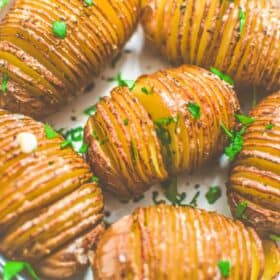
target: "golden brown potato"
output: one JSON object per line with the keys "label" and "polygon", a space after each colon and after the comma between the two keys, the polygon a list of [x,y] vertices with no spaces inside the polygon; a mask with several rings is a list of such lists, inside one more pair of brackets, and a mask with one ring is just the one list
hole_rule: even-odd
{"label": "golden brown potato", "polygon": [[[132,33],[137,23],[139,7],[139,0],[94,0],[92,5],[87,5],[85,0],[73,0],[69,1],[61,0],[18,0],[0,25],[0,82],[8,80],[7,89],[0,94],[0,107],[33,116],[40,117],[55,111],[57,107],[65,103],[90,82],[92,76],[97,75],[106,62],[111,59],[118,53]],[[62,25],[58,26],[59,31],[53,32],[54,24],[57,21],[66,23],[66,37],[63,38],[65,29]]]}
{"label": "golden brown potato", "polygon": [[[244,138],[244,147],[234,163],[230,175],[228,193],[229,200],[233,214],[237,216],[250,225],[255,227],[260,234],[264,235],[275,234],[280,236],[280,91],[267,98],[252,110],[251,115],[256,121],[248,128]],[[238,205],[243,204],[247,206],[242,216],[236,214]]]}
{"label": "golden brown potato", "polygon": [[24,260],[31,262],[40,273],[46,276],[65,279],[82,269],[88,262],[87,253],[93,249],[95,243],[103,229],[102,217],[103,201],[100,189],[95,183],[91,182],[92,174],[84,160],[69,147],[61,148],[62,138],[53,131],[52,135],[47,133],[46,126],[27,117],[0,110],[0,252],[9,259]]}
{"label": "golden brown potato", "polygon": [[131,92],[127,87],[118,87],[113,90],[111,97],[105,97],[98,103],[96,114],[89,119],[85,129],[85,140],[89,145],[88,158],[94,171],[101,181],[102,185],[124,198],[140,195],[154,183],[163,181],[169,176],[185,171],[190,172],[198,168],[218,152],[222,150],[226,142],[226,138],[220,127],[221,122],[230,129],[236,124],[234,114],[239,111],[239,104],[235,94],[230,86],[211,73],[195,66],[182,66],[182,67],[160,71],[153,74],[140,77]]}
{"label": "golden brown potato", "polygon": [[239,84],[264,86],[265,88],[278,90],[280,86],[280,15],[277,1],[257,0],[213,0],[209,1],[203,0],[142,0],[142,23],[147,39],[156,48],[170,61],[176,64],[189,63],[209,68],[214,67],[228,74]]}
{"label": "golden brown potato", "polygon": [[[105,233],[98,244],[93,264],[95,279],[106,280],[128,279],[132,280],[143,279],[156,280],[160,279],[177,280],[193,280],[230,279],[271,280],[280,270],[279,263],[279,249],[271,242],[265,243],[266,260],[261,241],[252,228],[247,228],[241,223],[230,219],[216,213],[187,207],[175,207],[163,205],[137,209],[132,215],[125,217],[110,227]],[[229,268],[227,273],[227,263]]]}

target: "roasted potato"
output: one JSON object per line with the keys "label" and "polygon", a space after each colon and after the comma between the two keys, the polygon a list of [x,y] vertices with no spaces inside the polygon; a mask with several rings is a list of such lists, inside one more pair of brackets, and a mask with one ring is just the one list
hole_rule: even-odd
{"label": "roasted potato", "polygon": [[175,207],[163,205],[137,209],[132,215],[125,217],[110,227],[105,233],[98,244],[93,263],[95,279],[105,280],[122,279],[143,279],[156,280],[160,279],[177,280],[192,280],[231,279],[270,280],[280,272],[279,256],[279,249],[271,242],[265,243],[266,258],[265,258],[261,240],[252,228],[247,228],[241,223],[230,219],[216,213],[187,207]]}
{"label": "roasted potato", "polygon": [[93,75],[97,75],[106,62],[114,57],[121,49],[134,30],[138,19],[139,0],[94,0],[91,5],[86,3],[91,1],[77,0],[66,1],[62,0],[18,0],[0,25],[0,81],[8,84],[0,96],[0,107],[14,111],[37,117],[41,117],[53,112],[61,105],[65,103],[90,82]]}
{"label": "roasted potato", "polygon": [[63,138],[46,126],[28,117],[0,110],[0,253],[10,259],[29,261],[44,276],[64,279],[76,273],[88,263],[88,256],[104,228],[102,221],[103,200],[100,188],[90,180],[94,177],[85,161],[69,147],[62,148]]}
{"label": "roasted potato", "polygon": [[131,91],[126,86],[114,88],[110,97],[104,97],[97,105],[97,113],[88,120],[85,130],[85,141],[89,144],[88,158],[94,171],[101,181],[101,185],[106,187],[124,198],[140,195],[152,184],[167,179],[169,175],[173,175],[185,171],[189,172],[195,170],[217,153],[222,150],[226,142],[226,138],[220,127],[221,122],[230,129],[236,124],[234,114],[239,111],[239,104],[234,91],[230,86],[208,71],[194,66],[181,66],[181,67],[157,72],[153,74],[140,77]]}
{"label": "roasted potato", "polygon": [[236,208],[242,203],[247,206],[243,215],[237,215],[246,223],[256,228],[259,233],[263,235],[275,234],[280,236],[280,91],[267,98],[252,110],[251,115],[255,120],[253,124],[248,127],[247,132],[244,136],[244,147],[234,163],[230,174],[228,190],[228,197],[232,212],[236,217]]}
{"label": "roasted potato", "polygon": [[147,39],[156,48],[170,61],[176,64],[189,63],[209,68],[214,67],[229,75],[240,85],[247,85],[262,86],[268,89],[278,90],[280,86],[280,24],[279,1],[255,0],[215,0],[211,1],[201,0],[142,0],[142,23]]}

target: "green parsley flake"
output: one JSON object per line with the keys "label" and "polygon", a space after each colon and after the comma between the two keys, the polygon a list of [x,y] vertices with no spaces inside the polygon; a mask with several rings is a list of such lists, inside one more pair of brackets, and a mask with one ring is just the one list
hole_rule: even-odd
{"label": "green parsley flake", "polygon": [[60,148],[63,149],[67,148],[68,147],[73,147],[72,141],[68,140],[66,140],[60,144]]}
{"label": "green parsley flake", "polygon": [[45,124],[44,130],[45,132],[45,136],[46,134],[47,139],[53,139],[58,137],[59,135],[49,124]]}
{"label": "green parsley flake", "polygon": [[124,119],[123,122],[125,126],[127,126],[129,122],[128,119]]}
{"label": "green parsley flake", "polygon": [[97,109],[96,105],[93,105],[84,110],[84,114],[90,116],[95,114],[97,110]]}
{"label": "green parsley flake", "polygon": [[67,26],[66,22],[62,21],[54,21],[53,24],[52,28],[53,34],[57,37],[61,39],[64,39],[66,37],[67,31]]}
{"label": "green parsley flake", "polygon": [[84,2],[87,6],[91,6],[95,4],[94,3],[93,0],[84,0]]}
{"label": "green parsley flake", "polygon": [[161,184],[164,190],[164,193],[166,197],[172,204],[173,205],[177,205],[181,206],[183,205],[182,202],[186,197],[186,193],[184,192],[180,194],[178,191],[177,177],[175,177]]}
{"label": "green parsley flake", "polygon": [[135,142],[131,142],[131,154],[133,161],[136,161],[138,158],[139,157],[137,148],[135,144],[133,143]]}
{"label": "green parsley flake", "polygon": [[83,142],[81,147],[80,148],[78,152],[81,154],[83,154],[87,153],[88,149],[88,144],[84,142]]}
{"label": "green parsley flake", "polygon": [[222,276],[225,277],[229,277],[230,273],[231,265],[229,261],[227,260],[220,260],[218,263],[218,267]]}
{"label": "green parsley flake", "polygon": [[211,66],[210,71],[217,76],[222,80],[233,86],[234,86],[234,82],[232,78],[228,75],[213,67],[212,68]]}
{"label": "green parsley flake", "polygon": [[99,177],[95,176],[94,175],[91,179],[92,182],[98,183],[100,181]]}
{"label": "green parsley flake", "polygon": [[273,234],[269,235],[269,238],[274,241],[279,242],[280,242],[280,235],[276,235]]}
{"label": "green parsley flake", "polygon": [[208,191],[205,195],[206,198],[209,204],[213,204],[220,198],[222,194],[221,190],[219,186],[211,186]]}
{"label": "green parsley flake", "polygon": [[198,205],[197,200],[200,194],[200,191],[196,192],[196,193],[189,204],[190,207],[197,207]]}
{"label": "green parsley flake", "polygon": [[236,119],[242,124],[246,126],[247,126],[255,122],[256,120],[255,118],[244,115],[239,114],[235,114]]}
{"label": "green parsley flake", "polygon": [[265,128],[267,130],[273,130],[271,129],[275,126],[271,123],[270,123],[266,125]]}
{"label": "green parsley flake", "polygon": [[149,91],[147,87],[142,87],[141,90],[141,92],[147,95],[151,95],[151,91]]}
{"label": "green parsley flake", "polygon": [[244,214],[248,206],[248,203],[244,201],[243,202],[239,202],[237,205],[237,206],[235,210],[235,214],[237,218],[241,218],[246,219],[246,216]]}
{"label": "green parsley flake", "polygon": [[0,9],[4,8],[7,4],[8,4],[9,0],[0,0]]}
{"label": "green parsley flake", "polygon": [[122,78],[122,75],[120,71],[117,76],[118,77],[113,77],[108,79],[108,81],[117,81],[118,85],[118,86],[122,87],[120,86],[129,87],[127,88],[131,91],[134,89],[135,85],[135,81],[133,80],[126,80]]}
{"label": "green parsley flake", "polygon": [[8,74],[4,72],[2,76],[2,84],[1,88],[3,93],[6,93],[8,88],[8,84],[9,78]]}
{"label": "green parsley flake", "polygon": [[241,8],[239,13],[240,25],[239,29],[240,35],[244,29],[246,21],[246,17],[245,10],[244,12]]}
{"label": "green parsley flake", "polygon": [[197,120],[199,119],[201,115],[201,111],[200,107],[197,103],[193,103],[189,102],[187,105],[189,111],[193,117],[193,118]]}
{"label": "green parsley flake", "polygon": [[246,131],[246,127],[242,127],[240,130],[235,132],[234,130],[229,131],[225,126],[224,124],[221,124],[221,127],[226,135],[230,138],[230,142],[229,146],[226,147],[224,151],[227,157],[232,161],[233,161],[238,153],[242,150],[244,143],[244,141],[243,136]]}
{"label": "green parsley flake", "polygon": [[4,265],[3,272],[3,280],[12,280],[22,272],[25,270],[26,271],[27,271],[32,278],[32,279],[39,280],[39,278],[29,263],[25,262],[17,261],[9,261]]}
{"label": "green parsley flake", "polygon": [[159,192],[157,191],[153,191],[152,196],[153,203],[156,205],[163,204],[167,203],[164,201],[166,200],[161,199],[163,200],[159,200],[158,198],[159,196]]}

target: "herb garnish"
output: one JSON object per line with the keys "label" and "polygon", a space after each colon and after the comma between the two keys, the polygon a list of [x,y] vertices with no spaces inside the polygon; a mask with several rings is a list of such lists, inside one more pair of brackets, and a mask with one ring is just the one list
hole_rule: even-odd
{"label": "herb garnish", "polygon": [[147,95],[151,95],[152,94],[151,91],[149,91],[147,87],[142,87],[141,90],[141,92]]}
{"label": "herb garnish", "polygon": [[49,124],[45,124],[44,130],[45,132],[45,136],[46,134],[47,139],[53,139],[58,137],[59,135]]}
{"label": "herb garnish", "polygon": [[213,204],[220,198],[222,194],[221,190],[219,186],[210,186],[210,187],[208,191],[205,195],[206,198],[209,204]]}
{"label": "herb garnish", "polygon": [[139,157],[137,148],[133,141],[132,140],[130,148],[131,150],[131,154],[133,161],[136,161],[138,158]]}
{"label": "herb garnish", "polygon": [[124,119],[123,122],[125,126],[127,126],[129,121],[127,120],[129,119]]}
{"label": "herb garnish", "polygon": [[0,0],[0,9],[1,9],[7,5],[9,1],[10,0]]}
{"label": "herb garnish", "polygon": [[196,192],[196,193],[189,204],[190,207],[197,207],[198,203],[197,205],[197,200],[200,194],[200,191]]}
{"label": "herb garnish", "polygon": [[189,111],[193,117],[193,118],[197,120],[199,119],[201,115],[201,111],[200,106],[196,103],[189,102],[187,105]]}
{"label": "herb garnish", "polygon": [[244,143],[243,136],[246,131],[246,127],[242,127],[241,130],[235,132],[234,130],[229,131],[225,126],[222,122],[221,127],[226,135],[230,138],[230,144],[225,149],[225,153],[231,161],[233,161],[237,154],[242,150]]}
{"label": "herb garnish", "polygon": [[89,107],[84,110],[84,114],[88,115],[89,116],[94,115],[96,113],[97,109],[96,105],[93,105]]}
{"label": "herb garnish", "polygon": [[230,271],[231,265],[229,261],[227,260],[220,260],[218,263],[218,267],[222,276],[224,277],[228,277],[230,275]]}
{"label": "herb garnish", "polygon": [[270,123],[266,125],[265,128],[267,130],[273,130],[271,129],[275,126],[271,123]]}
{"label": "herb garnish", "polygon": [[61,39],[64,39],[66,37],[67,33],[67,26],[66,22],[62,21],[54,21],[53,24],[52,28],[53,34],[57,37]]}
{"label": "herb garnish", "polygon": [[100,181],[99,177],[95,176],[94,175],[91,179],[92,182],[98,183]]}
{"label": "herb garnish", "polygon": [[83,142],[81,147],[80,148],[78,152],[81,154],[83,154],[87,153],[88,149],[88,144],[84,142]]}
{"label": "herb garnish", "polygon": [[240,25],[239,30],[240,34],[241,34],[244,28],[246,21],[246,17],[245,10],[244,12],[241,8],[239,13]]}
{"label": "herb garnish", "polygon": [[234,86],[234,82],[232,78],[228,75],[213,67],[211,67],[210,70],[212,73],[216,75],[222,80],[233,86]]}
{"label": "herb garnish", "polygon": [[153,203],[156,205],[163,204],[165,204],[165,201],[163,200],[158,200],[159,192],[157,191],[153,191],[152,196]]}
{"label": "herb garnish", "polygon": [[60,148],[63,149],[67,148],[68,147],[73,147],[73,145],[71,141],[70,140],[66,140],[60,144]]}
{"label": "herb garnish", "polygon": [[122,75],[120,71],[117,76],[118,77],[112,77],[107,80],[110,81],[117,81],[118,85],[118,86],[122,86],[129,87],[127,88],[131,91],[134,89],[135,85],[135,81],[133,80],[126,80],[122,78]]}
{"label": "herb garnish", "polygon": [[3,272],[3,280],[10,280],[14,279],[14,277],[18,276],[22,271],[26,270],[32,278],[32,279],[39,280],[39,278],[29,263],[25,262],[17,261],[9,261],[4,265]]}
{"label": "herb garnish", "polygon": [[248,206],[248,203],[244,201],[240,202],[239,202],[236,207],[235,212],[235,214],[237,218],[241,218],[246,219],[246,216],[244,214]]}
{"label": "herb garnish", "polygon": [[8,88],[8,84],[9,78],[8,74],[4,72],[2,76],[2,83],[1,88],[3,93],[6,93]]}
{"label": "herb garnish", "polygon": [[84,2],[87,6],[91,6],[95,4],[94,3],[93,0],[84,0]]}
{"label": "herb garnish", "polygon": [[280,235],[271,234],[270,236],[269,234],[269,238],[274,241],[279,242],[280,242]]}
{"label": "herb garnish", "polygon": [[182,202],[186,197],[186,193],[184,192],[180,194],[179,192],[178,194],[177,177],[175,177],[171,179],[161,184],[161,185],[165,191],[164,192],[165,195],[168,200],[169,201],[173,204],[171,205],[183,205]]}
{"label": "herb garnish", "polygon": [[248,116],[239,114],[235,114],[236,119],[242,124],[246,126],[247,126],[255,122],[256,120],[255,118]]}

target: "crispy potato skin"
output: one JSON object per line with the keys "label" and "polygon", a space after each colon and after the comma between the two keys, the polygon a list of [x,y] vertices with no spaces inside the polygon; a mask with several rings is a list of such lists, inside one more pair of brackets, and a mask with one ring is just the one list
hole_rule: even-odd
{"label": "crispy potato skin", "polygon": [[[263,100],[260,104],[255,107],[250,115],[255,118],[255,122],[248,128],[247,132],[244,136],[244,147],[234,163],[230,174],[228,190],[228,196],[231,209],[234,215],[238,204],[243,201],[248,204],[243,221],[256,228],[261,235],[280,234],[280,91]],[[273,124],[271,129],[266,128],[268,124]]]}
{"label": "crispy potato skin", "polygon": [[[216,154],[222,150],[227,140],[220,126],[221,122],[230,129],[236,124],[234,114],[239,111],[239,104],[235,93],[230,86],[208,71],[198,67],[185,65],[178,68],[170,69],[143,76],[136,80],[135,86],[132,91],[125,87],[118,87],[113,90],[111,96],[103,98],[97,105],[97,111],[95,115],[89,118],[85,130],[85,141],[89,144],[88,159],[94,171],[101,180],[101,185],[114,192],[122,198],[127,198],[140,195],[154,183],[162,182],[170,176],[183,172],[191,172],[201,166]],[[196,120],[189,108],[189,104],[197,104],[200,109],[200,117]]]}
{"label": "crispy potato skin", "polygon": [[[224,0],[215,0],[211,1],[201,0],[142,0],[142,23],[146,37],[153,47],[159,50],[164,57],[175,64],[189,63],[205,67],[205,68],[214,67],[228,74],[240,85],[247,85],[262,86],[269,90],[278,90],[280,86],[280,28],[279,1],[255,0],[236,0],[232,1]],[[240,19],[243,11],[245,15],[245,25],[242,27],[244,21]]]}
{"label": "crispy potato skin", "polygon": [[[86,162],[70,148],[61,149],[60,145],[64,140],[60,136],[53,139],[48,139],[45,134],[44,125],[30,118],[0,110],[0,241],[0,252],[9,259],[26,260],[34,264],[37,270],[44,276],[64,279],[78,272],[88,263],[88,254],[94,247],[96,241],[104,229],[102,221],[103,200],[100,188],[94,183],[88,183],[93,176]],[[28,132],[35,135],[38,143],[37,149],[31,153],[23,153],[16,139],[17,135],[22,132]]]}
{"label": "crispy potato skin", "polygon": [[[112,59],[121,49],[134,30],[138,20],[139,0],[96,0],[92,6],[87,6],[83,0],[73,0],[69,1],[59,0],[40,0],[36,1],[26,0],[18,0],[6,16],[0,26],[0,81],[4,73],[8,73],[9,79],[7,93],[0,95],[0,107],[16,112],[37,117],[41,117],[53,112],[60,106],[72,98],[88,84],[93,75],[97,75],[107,61]],[[53,21],[64,20],[67,25],[67,34],[65,39],[57,38],[52,31]]]}
{"label": "crispy potato skin", "polygon": [[[94,274],[96,279],[109,280],[127,279],[134,280],[146,279],[153,280],[163,279],[176,280],[190,279],[194,280],[225,279],[221,276],[218,266],[219,260],[228,260],[231,264],[230,276],[226,279],[248,279],[255,280],[260,279],[263,274],[265,260],[261,241],[252,228],[246,228],[242,223],[235,221],[213,212],[185,207],[176,207],[163,205],[137,209],[132,215],[123,218],[108,229],[103,236],[98,244],[93,263]],[[275,254],[274,250],[270,250],[271,254]]]}

